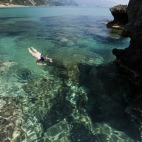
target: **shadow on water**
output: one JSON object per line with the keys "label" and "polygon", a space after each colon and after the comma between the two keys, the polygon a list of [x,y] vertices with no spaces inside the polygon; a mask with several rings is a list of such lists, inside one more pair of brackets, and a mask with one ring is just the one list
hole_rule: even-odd
{"label": "shadow on water", "polygon": [[[56,76],[55,78],[60,78],[62,87],[58,91],[57,96],[50,100],[49,104],[52,104],[50,110],[47,114],[44,115],[43,119],[40,119],[40,123],[44,126],[43,127],[44,138],[46,134],[47,136],[46,141],[50,140],[54,138],[58,135],[58,140],[60,139],[67,138],[68,141],[75,142],[79,141],[84,142],[94,142],[98,141],[103,142],[108,139],[111,141],[118,141],[119,137],[125,141],[130,138],[134,140],[139,140],[140,135],[135,123],[131,121],[131,118],[125,111],[127,107],[132,101],[135,93],[137,95],[136,88],[120,71],[116,66],[110,63],[105,65],[99,66],[94,66],[80,63],[75,66],[71,66],[68,68],[58,65],[54,62],[53,64],[48,66],[48,70],[50,67],[50,72]],[[69,84],[69,79],[73,83]]]}
{"label": "shadow on water", "polygon": [[78,65],[80,77],[79,78],[79,86],[83,86],[90,89],[91,90],[89,94],[88,95],[88,99],[87,103],[83,106],[87,112],[91,119],[94,124],[97,123],[104,123],[108,124],[114,129],[118,131],[124,132],[124,133],[135,141],[139,140],[140,138],[140,133],[137,127],[135,122],[132,122],[131,116],[126,113],[125,111],[126,109],[131,103],[137,93],[137,89],[134,85],[114,64],[110,63],[102,66],[95,67],[88,65],[80,64]]}

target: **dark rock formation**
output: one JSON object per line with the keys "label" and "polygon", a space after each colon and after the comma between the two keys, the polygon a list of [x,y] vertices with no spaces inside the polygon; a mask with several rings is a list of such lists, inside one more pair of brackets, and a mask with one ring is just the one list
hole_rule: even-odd
{"label": "dark rock formation", "polygon": [[125,71],[129,72],[131,78],[132,76],[139,81],[142,76],[142,34],[141,30],[142,26],[142,17],[141,12],[142,14],[142,9],[141,4],[142,6],[142,1],[130,0],[128,7],[128,14],[129,22],[125,27],[125,28],[122,33],[124,36],[132,38],[131,39],[129,47],[123,50],[115,49],[113,50],[113,54],[116,55],[116,62],[120,64],[121,66],[125,68]]}
{"label": "dark rock formation", "polygon": [[112,28],[123,29],[124,27],[128,22],[127,7],[127,5],[117,5],[117,6],[110,8],[110,10],[114,18],[114,20],[110,22],[107,23],[107,27]]}
{"label": "dark rock formation", "polygon": [[[122,66],[122,71],[124,71],[128,76],[138,87],[136,90],[141,90],[142,80],[142,34],[141,30],[142,26],[142,9],[141,4],[142,6],[142,1],[138,0],[130,0],[127,11],[128,15],[129,22],[125,27],[122,33],[124,36],[132,38],[131,39],[129,47],[123,50],[115,49],[112,51],[115,56],[116,56],[116,61],[115,61],[121,68]],[[139,91],[140,93],[134,95],[133,98],[133,102],[131,102],[129,107],[127,107],[126,112],[129,113],[136,123],[137,124],[141,124],[142,120],[142,109],[141,100],[142,96],[141,93],[142,91]],[[141,134],[142,134],[142,131],[140,127],[139,129]]]}

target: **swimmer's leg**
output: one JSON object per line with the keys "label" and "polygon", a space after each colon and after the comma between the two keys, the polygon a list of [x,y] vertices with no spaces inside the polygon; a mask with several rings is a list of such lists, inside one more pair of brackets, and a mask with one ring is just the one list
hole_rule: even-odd
{"label": "swimmer's leg", "polygon": [[28,48],[29,54],[30,52],[32,56],[36,57],[34,52],[30,50],[32,49]]}
{"label": "swimmer's leg", "polygon": [[42,54],[35,49],[35,48],[31,47],[34,52],[37,53]]}

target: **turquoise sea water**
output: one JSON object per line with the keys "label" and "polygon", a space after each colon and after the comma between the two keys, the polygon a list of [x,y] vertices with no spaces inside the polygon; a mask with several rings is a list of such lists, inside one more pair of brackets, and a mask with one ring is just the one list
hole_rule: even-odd
{"label": "turquoise sea water", "polygon": [[[121,36],[121,31],[106,28],[105,22],[113,19],[113,18],[108,8],[66,7],[21,7],[19,8],[0,8],[0,78],[1,84],[0,88],[1,128],[1,140],[5,139],[18,142],[94,142],[107,142],[126,141],[131,142],[139,139],[139,135],[130,117],[126,114],[125,110],[129,105],[127,96],[133,95],[134,86],[126,79],[112,63],[116,59],[112,52],[113,47],[123,49],[129,46],[129,38],[125,38]],[[27,47],[33,47],[47,56],[53,58],[53,63],[47,62],[47,66],[36,66],[36,60],[28,52]]]}

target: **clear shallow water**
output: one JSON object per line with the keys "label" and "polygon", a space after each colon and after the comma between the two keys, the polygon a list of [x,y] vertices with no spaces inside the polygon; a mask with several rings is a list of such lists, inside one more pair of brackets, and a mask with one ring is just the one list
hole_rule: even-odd
{"label": "clear shallow water", "polygon": [[[3,122],[12,112],[14,119],[9,119],[7,123],[1,123],[2,127],[7,124],[7,130],[1,130],[3,135],[2,139],[10,138],[16,141],[27,142],[35,141],[46,142],[75,142],[79,141],[84,142],[93,142],[98,141],[102,142],[109,141],[134,141],[138,139],[138,132],[135,132],[135,126],[131,121],[129,116],[125,113],[129,100],[127,96],[133,95],[134,86],[124,77],[112,63],[115,58],[112,54],[112,48],[124,48],[129,46],[129,39],[124,38],[120,35],[121,31],[117,31],[106,28],[104,22],[113,19],[108,8],[92,8],[70,7],[25,7],[23,8],[0,8],[0,32],[0,71],[1,85],[0,89],[1,99],[1,105],[3,117]],[[53,58],[53,63],[47,63],[47,66],[37,66],[34,58],[28,52],[27,47],[34,47],[45,55]],[[10,127],[8,124],[12,122],[14,126]],[[10,111],[9,115],[4,113]]]}

